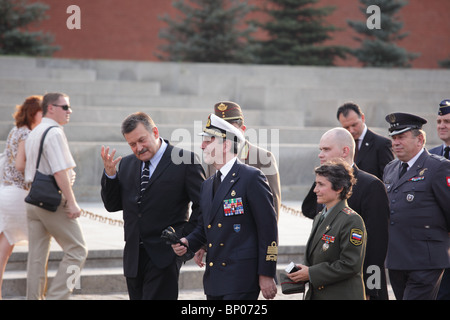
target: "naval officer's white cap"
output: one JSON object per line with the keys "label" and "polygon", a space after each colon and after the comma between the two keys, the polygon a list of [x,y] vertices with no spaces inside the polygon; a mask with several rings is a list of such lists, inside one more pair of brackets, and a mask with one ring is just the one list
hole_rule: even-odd
{"label": "naval officer's white cap", "polygon": [[204,131],[198,134],[202,136],[220,137],[218,138],[228,139],[234,141],[235,136],[237,138],[237,142],[242,143],[245,141],[245,138],[241,131],[230,123],[211,113],[208,118],[205,128],[202,130]]}

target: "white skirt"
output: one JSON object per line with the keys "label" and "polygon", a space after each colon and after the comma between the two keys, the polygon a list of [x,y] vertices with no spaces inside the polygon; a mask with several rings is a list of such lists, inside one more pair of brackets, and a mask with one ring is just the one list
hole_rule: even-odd
{"label": "white skirt", "polygon": [[0,185],[0,233],[3,233],[8,241],[12,245],[22,245],[27,243],[22,241],[28,241],[27,214],[24,200],[28,193],[28,191],[15,186],[5,185]]}

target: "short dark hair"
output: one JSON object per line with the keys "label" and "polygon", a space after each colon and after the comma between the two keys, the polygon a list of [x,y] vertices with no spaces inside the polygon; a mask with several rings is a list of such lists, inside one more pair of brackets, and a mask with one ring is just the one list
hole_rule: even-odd
{"label": "short dark hair", "polygon": [[42,107],[43,115],[45,116],[47,113],[49,104],[52,104],[62,96],[63,97],[69,98],[68,94],[57,92],[55,93],[49,93],[45,94],[42,100]]}
{"label": "short dark hair", "polygon": [[343,160],[339,159],[335,159],[326,162],[319,167],[315,168],[315,173],[326,178],[331,183],[333,191],[337,191],[341,188],[343,188],[340,194],[340,200],[348,199],[352,194],[352,186],[356,183],[356,179],[353,174],[353,169],[348,163]]}
{"label": "short dark hair", "polygon": [[156,127],[155,123],[154,122],[150,116],[143,112],[137,112],[132,114],[131,114],[124,119],[122,123],[121,130],[123,135],[127,134],[134,130],[135,130],[139,123],[142,123],[148,132],[151,132],[154,127]]}
{"label": "short dark hair", "polygon": [[338,108],[337,113],[337,119],[339,120],[340,113],[341,115],[342,113],[344,117],[347,117],[349,112],[352,111],[353,111],[357,114],[360,119],[362,115],[363,114],[361,108],[356,104],[352,102],[347,102]]}

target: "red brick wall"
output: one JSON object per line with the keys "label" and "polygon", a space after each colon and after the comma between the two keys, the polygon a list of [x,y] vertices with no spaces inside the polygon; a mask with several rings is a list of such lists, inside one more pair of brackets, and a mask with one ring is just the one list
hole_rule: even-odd
{"label": "red brick wall", "polygon": [[[55,53],[54,56],[64,58],[142,60],[158,61],[155,53],[162,40],[158,38],[158,31],[167,25],[157,18],[166,13],[172,16],[178,12],[171,6],[172,0],[37,0],[51,6],[47,13],[50,18],[42,22],[36,29],[47,31],[55,35],[55,44],[61,46],[61,50]],[[403,32],[410,32],[410,35],[397,44],[412,52],[420,52],[421,56],[412,62],[414,68],[438,68],[437,61],[450,57],[450,20],[448,16],[450,9],[450,0],[409,0],[409,5],[403,8],[399,16],[404,23]],[[352,38],[357,34],[347,25],[347,20],[358,20],[365,21],[368,16],[362,14],[359,10],[360,2],[356,0],[320,0],[319,6],[332,5],[337,7],[334,13],[327,19],[330,23],[345,30],[333,33],[334,39],[328,43],[357,47],[358,43]],[[69,30],[66,26],[66,21],[71,14],[66,13],[67,7],[74,4],[81,8],[81,30]],[[357,60],[350,58],[344,61],[336,61],[339,66],[359,66]],[[261,5],[263,0],[251,0],[252,4]],[[260,13],[253,16],[264,19]],[[264,37],[264,33],[259,33],[257,37]]]}

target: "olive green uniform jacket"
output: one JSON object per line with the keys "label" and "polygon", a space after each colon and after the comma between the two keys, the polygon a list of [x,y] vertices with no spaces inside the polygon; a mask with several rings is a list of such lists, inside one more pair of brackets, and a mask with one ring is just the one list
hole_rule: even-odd
{"label": "olive green uniform jacket", "polygon": [[313,222],[311,235],[307,243],[305,258],[305,263],[309,268],[309,289],[306,295],[306,299],[321,300],[358,300],[365,299],[365,291],[362,273],[366,244],[366,229],[362,218],[354,211],[347,206],[347,201],[343,200],[334,206],[322,222],[318,226],[321,213],[317,214]]}

